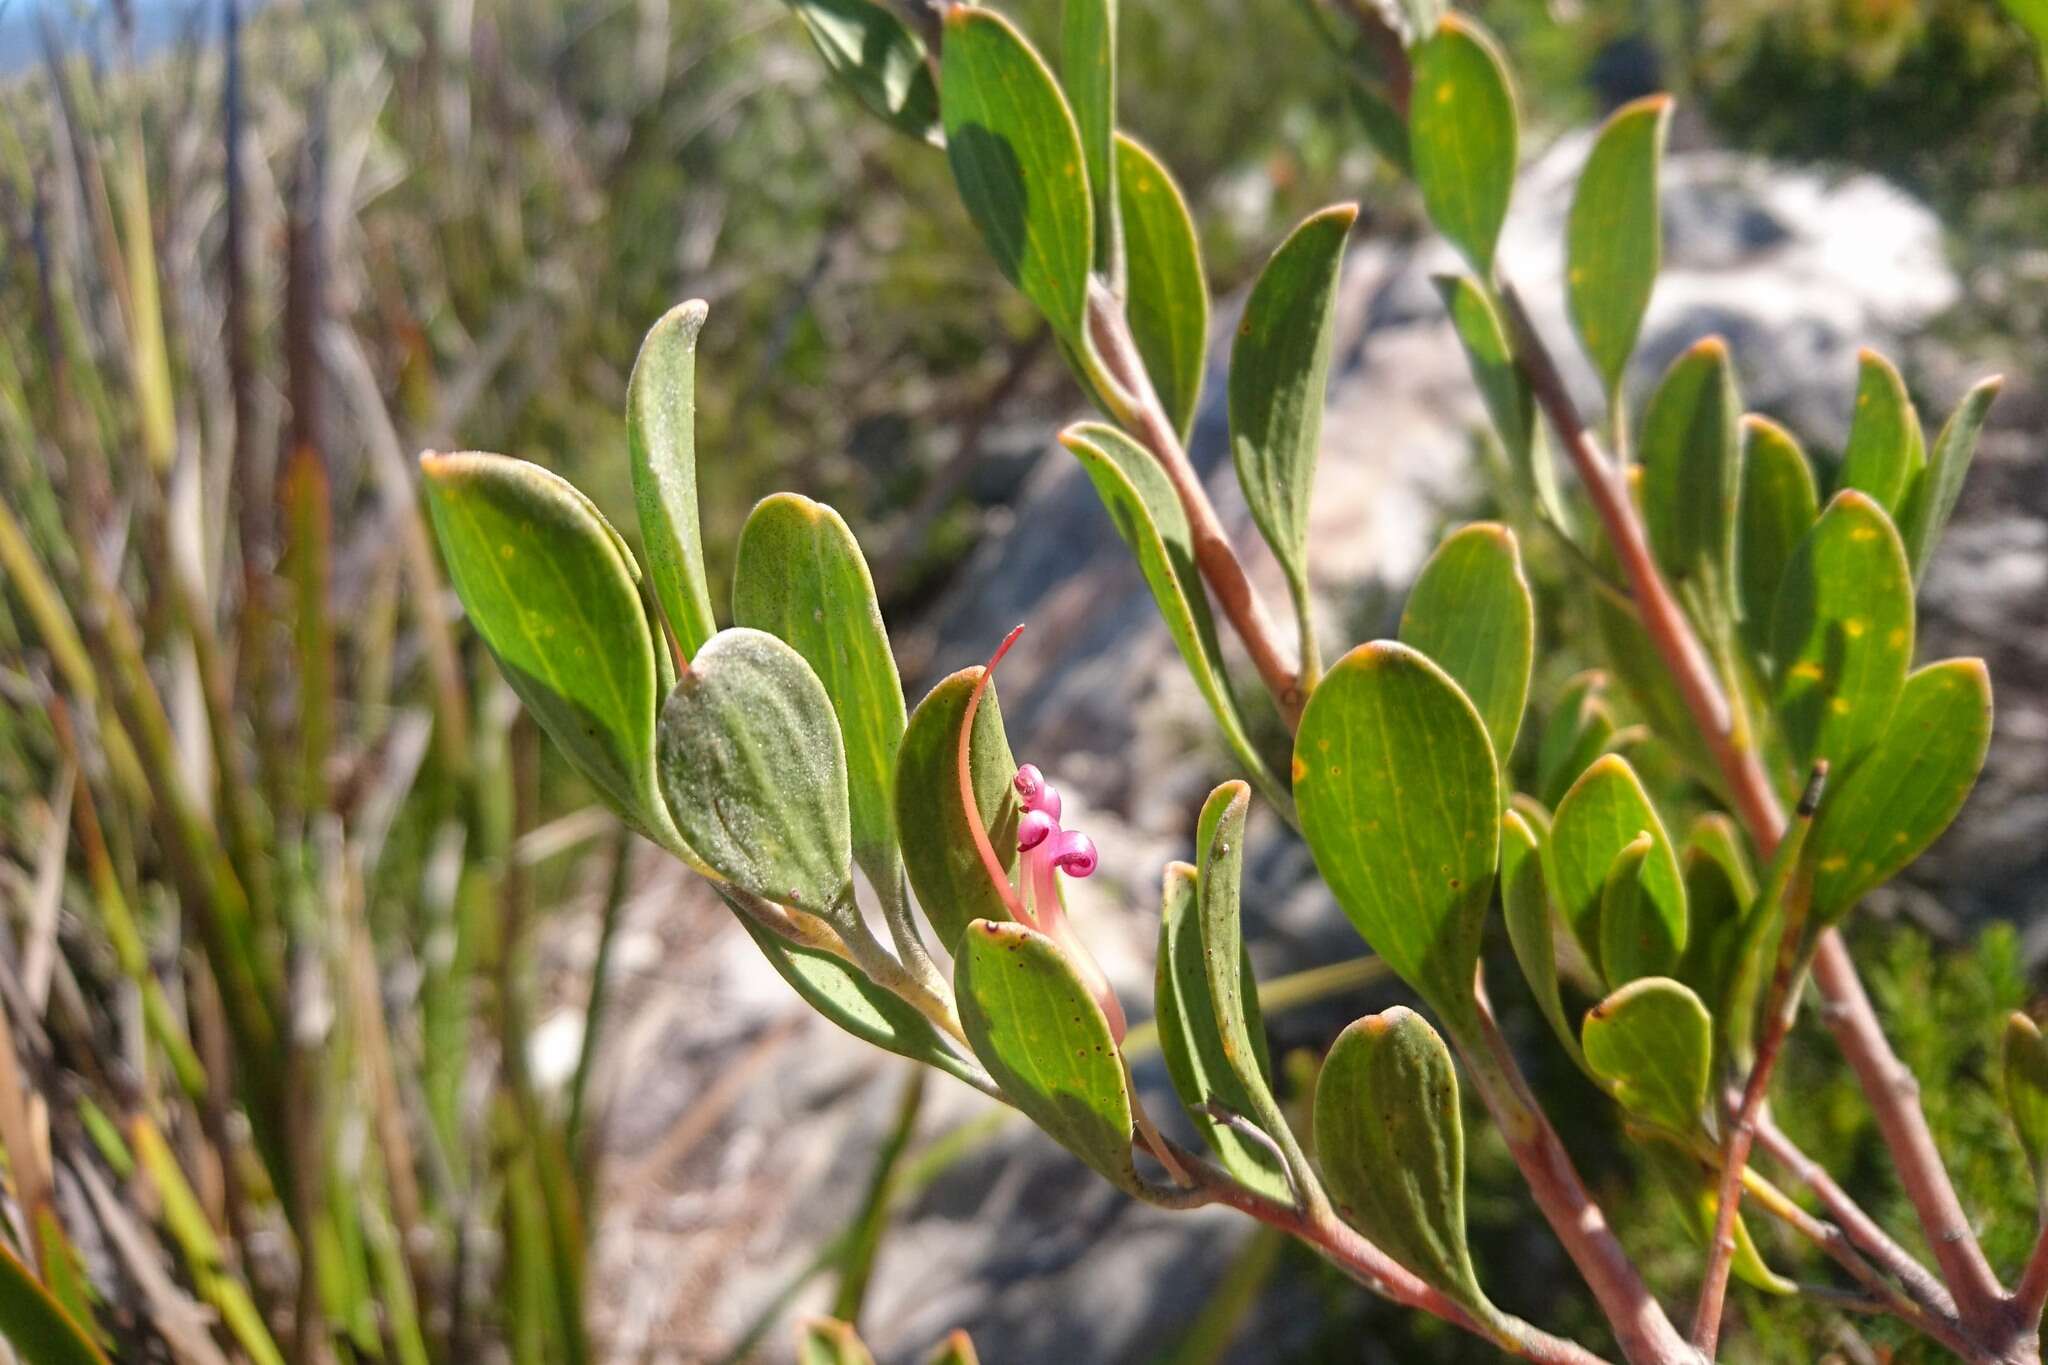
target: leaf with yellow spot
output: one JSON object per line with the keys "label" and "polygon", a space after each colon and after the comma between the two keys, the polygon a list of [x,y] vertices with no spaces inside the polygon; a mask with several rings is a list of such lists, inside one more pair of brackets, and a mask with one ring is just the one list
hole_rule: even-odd
{"label": "leaf with yellow spot", "polygon": [[1165,412],[1185,440],[1198,406],[1206,360],[1209,322],[1209,295],[1194,224],[1181,191],[1161,162],[1144,146],[1120,132],[1117,137],[1117,194],[1125,240],[1126,282],[1125,312],[1133,338]]}
{"label": "leaf with yellow spot", "polygon": [[1296,798],[1303,833],[1323,878],[1356,928],[1391,969],[1418,991],[1453,1031],[1473,1023],[1472,983],[1500,845],[1501,785],[1484,723],[1464,692],[1432,660],[1403,644],[1379,641],[1358,646],[1336,663],[1311,697],[1296,735]]}
{"label": "leaf with yellow spot", "polygon": [[1782,576],[1774,610],[1771,651],[1777,670],[1774,705],[1795,766],[1802,774],[1818,759],[1827,759],[1840,773],[1883,735],[1906,678],[1914,645],[1913,579],[1899,535],[1881,507],[1864,493],[1847,490],[1837,494],[1801,543]]}
{"label": "leaf with yellow spot", "polygon": [[1657,178],[1672,105],[1669,95],[1653,95],[1622,106],[1603,125],[1578,181],[1567,222],[1567,298],[1571,319],[1582,343],[1611,396],[1617,393],[1638,335],[1659,267],[1661,239]]}
{"label": "leaf with yellow spot", "polygon": [[1733,586],[1733,558],[1740,491],[1739,406],[1728,347],[1721,337],[1710,336],[1694,344],[1673,362],[1654,391],[1645,410],[1640,446],[1642,508],[1652,545],[1669,574],[1722,599]]}
{"label": "leaf with yellow spot", "polygon": [[1946,660],[1919,668],[1906,679],[1885,731],[1874,747],[1829,788],[1810,837],[1809,854],[1814,868],[1811,912],[1824,924],[1846,913],[1857,901],[1910,864],[1947,829],[1966,801],[1985,760],[1991,731],[1992,701],[1989,676],[1981,659]]}
{"label": "leaf with yellow spot", "polygon": [[1409,110],[1409,143],[1413,170],[1430,219],[1483,279],[1491,280],[1494,255],[1512,191],[1518,157],[1518,119],[1507,67],[1492,39],[1470,18],[1453,12],[1442,17],[1434,33],[1413,50],[1413,79]]}
{"label": "leaf with yellow spot", "polygon": [[1900,373],[1889,360],[1867,347],[1859,352],[1859,375],[1848,442],[1844,452],[1839,486],[1866,492],[1891,514],[1897,515],[1904,492],[1925,462],[1924,440],[1919,419]]}

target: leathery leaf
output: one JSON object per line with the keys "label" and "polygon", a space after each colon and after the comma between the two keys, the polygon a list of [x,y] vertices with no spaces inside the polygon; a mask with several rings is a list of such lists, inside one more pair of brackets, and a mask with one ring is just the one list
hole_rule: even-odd
{"label": "leathery leaf", "polygon": [[[960,728],[968,701],[984,670],[978,665],[943,678],[912,712],[899,750],[894,788],[897,827],[903,834],[901,850],[910,883],[927,920],[949,953],[954,951],[970,920],[1009,918],[1002,896],[992,885],[969,832],[959,793],[957,759]],[[1014,866],[1019,808],[1012,782],[1017,766],[1006,737],[995,687],[991,685],[980,700],[970,744],[970,773],[980,814],[993,849],[1007,870]]]}
{"label": "leathery leaf", "polygon": [[1131,1150],[1133,1119],[1124,1066],[1107,1022],[1089,989],[1050,939],[1018,923],[975,920],[962,937],[954,967],[960,1018],[973,1050],[1006,1095],[1041,1128],[1119,1188],[1134,1193],[1139,1187]]}
{"label": "leathery leaf", "polygon": [[1399,638],[1435,661],[1470,698],[1484,721],[1495,753],[1504,762],[1513,752],[1526,704],[1534,653],[1535,609],[1513,532],[1500,523],[1484,522],[1465,526],[1444,539],[1426,563],[1411,590],[1400,621]]}
{"label": "leathery leaf", "polygon": [[1582,1030],[1582,1044],[1588,1064],[1618,1102],[1631,1116],[1681,1136],[1696,1132],[1708,1097],[1712,1054],[1712,1019],[1692,990],[1671,978],[1651,977],[1629,982],[1589,1011]]}
{"label": "leathery leaf", "polygon": [[1478,1284],[1466,1237],[1464,1195],[1464,1144],[1456,1075],[1449,1049],[1421,1015],[1400,1006],[1355,1021],[1337,1037],[1317,1083],[1313,1122],[1317,1152],[1327,1185],[1342,1215],[1397,1261],[1467,1309],[1482,1324],[1499,1327],[1501,1317]]}
{"label": "leathery leaf", "polygon": [[[1569,790],[1557,808],[1545,850],[1551,891],[1581,947],[1608,972],[1619,966],[1635,973],[1656,962],[1674,968],[1687,940],[1688,918],[1683,880],[1665,826],[1632,767],[1620,755],[1608,754],[1595,761]],[[1602,928],[1611,872],[1620,856],[1646,834],[1650,840],[1631,863],[1626,924],[1641,943],[1640,951],[1622,950],[1609,962]]]}

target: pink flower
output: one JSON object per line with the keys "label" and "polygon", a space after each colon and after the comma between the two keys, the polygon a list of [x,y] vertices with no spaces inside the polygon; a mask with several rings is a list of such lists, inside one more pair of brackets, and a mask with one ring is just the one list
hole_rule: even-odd
{"label": "pink flower", "polygon": [[1062,803],[1058,792],[1034,764],[1020,766],[1012,782],[1024,809],[1017,824],[1019,858],[1014,886],[991,846],[972,789],[969,742],[982,693],[992,679],[994,668],[1021,632],[1021,626],[1013,630],[991,658],[963,714],[957,764],[961,796],[982,862],[1014,919],[1047,936],[1060,948],[1102,1009],[1115,1040],[1121,1044],[1127,1027],[1124,1011],[1106,977],[1067,919],[1058,880],[1059,873],[1076,878],[1091,876],[1099,861],[1095,846],[1086,834],[1061,828]]}

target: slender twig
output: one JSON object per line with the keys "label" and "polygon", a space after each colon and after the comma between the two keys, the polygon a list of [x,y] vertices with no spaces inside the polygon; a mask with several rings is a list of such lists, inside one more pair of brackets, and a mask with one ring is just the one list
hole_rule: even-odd
{"label": "slender twig", "polygon": [[[1786,821],[1756,749],[1736,742],[1729,706],[1707,656],[1656,567],[1621,472],[1600,454],[1547,351],[1510,286],[1501,290],[1517,360],[1586,488],[1637,596],[1644,626],[1683,697],[1742,821],[1763,857],[1774,853]],[[2007,1330],[2005,1298],[1961,1207],[1918,1100],[1918,1083],[1890,1046],[1839,932],[1830,929],[1818,936],[1812,972],[1825,1004],[1822,1017],[1862,1087],[1940,1269],[1966,1324]]]}
{"label": "slender twig", "polygon": [[1692,1343],[1709,1358],[1715,1354],[1736,1247],[1736,1223],[1747,1162],[1775,1064],[1797,1014],[1799,984],[1805,969],[1806,916],[1811,884],[1803,880],[1799,863],[1826,779],[1827,763],[1818,762],[1796,811],[1794,825],[1777,850],[1767,891],[1757,912],[1778,926],[1774,973],[1764,1006],[1764,1026],[1744,1090],[1724,1140],[1713,1233],[1691,1331]]}
{"label": "slender twig", "polygon": [[1132,337],[1121,306],[1099,282],[1091,281],[1087,311],[1089,331],[1110,381],[1103,396],[1116,407],[1118,420],[1155,458],[1173,486],[1187,516],[1198,568],[1239,637],[1290,731],[1296,728],[1306,698],[1296,666],[1288,660],[1282,635],[1251,584],[1171,420],[1167,417]]}
{"label": "slender twig", "polygon": [[1531,1091],[1493,1017],[1482,983],[1475,977],[1474,996],[1479,1048],[1454,1034],[1475,1087],[1501,1133],[1536,1202],[1601,1307],[1626,1358],[1632,1362],[1676,1362],[1696,1359],[1693,1351],[1658,1304],[1578,1174],[1570,1156]]}
{"label": "slender twig", "polygon": [[2037,1328],[2043,1313],[2044,1304],[2048,1304],[2048,1226],[2044,1226],[2033,1247],[2013,1293],[2013,1306],[2023,1327]]}
{"label": "slender twig", "polygon": [[1758,1116],[1757,1141],[1762,1149],[1812,1192],[1829,1218],[1859,1252],[1901,1283],[1909,1293],[1933,1314],[1953,1319],[1957,1309],[1945,1286],[1921,1263],[1890,1236],[1842,1189],[1825,1168],[1806,1154],[1778,1127],[1767,1110]]}

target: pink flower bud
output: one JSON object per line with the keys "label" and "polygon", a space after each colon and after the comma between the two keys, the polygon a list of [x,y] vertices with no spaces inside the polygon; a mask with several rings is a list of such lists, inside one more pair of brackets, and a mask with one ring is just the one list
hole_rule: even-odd
{"label": "pink flower bud", "polygon": [[1054,818],[1039,810],[1028,810],[1019,820],[1017,831],[1018,847],[1021,852],[1036,848],[1050,837],[1059,832],[1059,826]]}
{"label": "pink flower bud", "polygon": [[1092,840],[1084,833],[1063,831],[1051,851],[1051,861],[1061,871],[1072,877],[1084,878],[1092,874],[1098,864],[1098,854]]}

